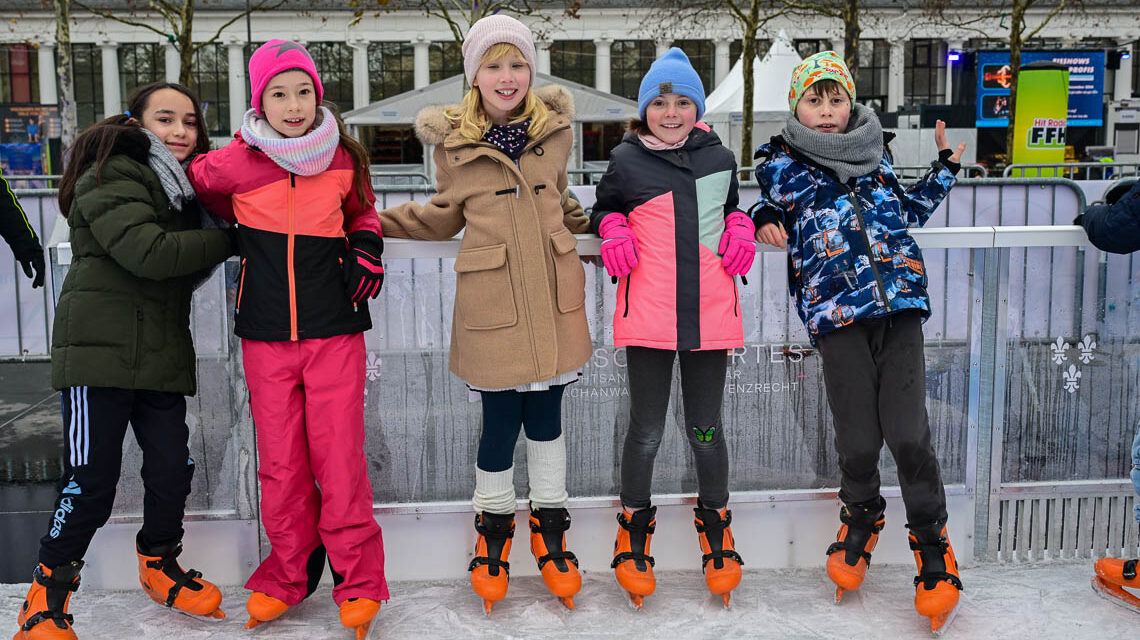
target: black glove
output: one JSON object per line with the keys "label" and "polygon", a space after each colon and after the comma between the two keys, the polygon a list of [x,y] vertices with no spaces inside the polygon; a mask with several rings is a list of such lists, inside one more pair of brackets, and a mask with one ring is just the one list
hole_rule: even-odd
{"label": "black glove", "polygon": [[373,231],[358,231],[348,235],[350,250],[345,271],[347,292],[354,303],[360,303],[370,298],[374,299],[379,295],[384,277],[384,270],[381,258],[383,250],[383,239]]}
{"label": "black glove", "polygon": [[26,276],[32,279],[32,288],[43,287],[45,278],[45,264],[44,253],[41,245],[37,241],[33,250],[28,251],[22,255],[17,256],[17,260],[19,261]]}
{"label": "black glove", "polygon": [[954,153],[954,149],[944,149],[939,151],[939,160],[955,177],[961,168],[961,164],[950,160],[950,158]]}

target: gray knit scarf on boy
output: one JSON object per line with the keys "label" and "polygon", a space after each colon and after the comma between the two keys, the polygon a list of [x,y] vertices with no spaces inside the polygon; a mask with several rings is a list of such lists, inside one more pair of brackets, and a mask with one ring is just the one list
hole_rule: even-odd
{"label": "gray knit scarf on boy", "polygon": [[824,133],[809,128],[800,123],[792,113],[788,116],[782,135],[789,145],[815,162],[833,171],[841,183],[845,184],[852,178],[869,174],[878,166],[883,156],[883,134],[879,119],[873,110],[857,102],[853,107],[846,132],[842,134]]}
{"label": "gray knit scarf on boy", "polygon": [[158,177],[162,187],[170,202],[171,207],[180,212],[184,204],[197,196],[186,175],[183,165],[175,158],[170,150],[158,136],[148,129],[141,128],[150,141],[148,164]]}

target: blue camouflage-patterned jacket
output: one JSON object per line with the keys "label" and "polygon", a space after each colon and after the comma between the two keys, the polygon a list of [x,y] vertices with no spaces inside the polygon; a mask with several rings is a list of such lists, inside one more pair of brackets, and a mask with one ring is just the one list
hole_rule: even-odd
{"label": "blue camouflage-patterned jacket", "polygon": [[788,263],[789,289],[813,343],[818,337],[861,319],[886,316],[905,309],[921,309],[924,318],[930,314],[926,272],[920,250],[908,232],[910,226],[923,226],[956,181],[953,173],[939,162],[933,162],[931,171],[918,183],[903,190],[894,172],[885,142],[883,159],[874,171],[842,185],[834,173],[793,150],[779,135],[757,149],[756,158],[767,158],[755,171],[762,192],[752,211],[757,228],[766,223],[781,221],[788,235]]}

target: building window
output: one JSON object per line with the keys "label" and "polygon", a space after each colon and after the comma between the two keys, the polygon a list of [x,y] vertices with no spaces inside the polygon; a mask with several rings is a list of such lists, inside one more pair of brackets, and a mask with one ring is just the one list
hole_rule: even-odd
{"label": "building window", "polygon": [[94,44],[72,44],[73,79],[77,130],[81,131],[102,118],[103,112],[102,59],[100,48]]}
{"label": "building window", "polygon": [[706,40],[678,40],[673,42],[673,46],[681,49],[686,54],[701,80],[706,93],[711,93],[714,87],[715,59],[715,47],[712,41]]}
{"label": "building window", "polygon": [[[743,50],[743,40],[734,40],[730,45],[730,62],[734,65],[741,57]],[[756,39],[756,56],[762,60],[769,50],[771,46],[771,40],[767,39]]]}
{"label": "building window", "polygon": [[162,45],[155,43],[120,44],[117,51],[118,57],[122,104],[126,104],[128,98],[136,87],[155,82],[165,80],[165,55]]}
{"label": "building window", "polygon": [[40,99],[38,81],[38,56],[31,45],[24,43],[0,45],[0,103],[38,103]]}
{"label": "building window", "polygon": [[647,72],[656,56],[656,50],[653,40],[615,40],[611,46],[611,93],[637,101],[641,79]]}
{"label": "building window", "polygon": [[369,100],[374,101],[394,96],[414,88],[414,46],[409,42],[371,42],[368,49],[369,71]]}
{"label": "building window", "polygon": [[819,39],[798,39],[793,41],[793,45],[801,57],[806,58],[810,56],[823,51],[832,50],[832,46],[829,40]]}
{"label": "building window", "polygon": [[445,79],[464,74],[461,45],[454,41],[433,41],[429,47],[429,82],[433,83]]}
{"label": "building window", "polygon": [[945,42],[934,39],[916,39],[906,41],[904,45],[905,69],[905,88],[904,105],[934,104],[943,104],[945,95],[946,63],[947,50]]}
{"label": "building window", "polygon": [[[582,160],[586,162],[598,161],[604,162],[609,160],[610,153],[621,141],[626,131],[624,123],[606,122],[588,122],[582,124]],[[592,184],[595,180],[586,180],[583,184]]]}
{"label": "building window", "polygon": [[335,103],[341,113],[350,110],[354,107],[353,84],[353,55],[352,48],[344,42],[310,42],[307,48],[319,72],[323,91],[323,100]]}
{"label": "building window", "polygon": [[372,164],[377,165],[407,164],[422,165],[423,161],[423,145],[417,140],[412,128],[405,126],[369,126],[361,128],[361,136],[360,140],[367,150]]}
{"label": "building window", "polygon": [[553,42],[550,48],[551,75],[591,87],[595,86],[596,58],[596,47],[592,40],[563,40]]}
{"label": "building window", "polygon": [[[214,44],[199,48],[194,55],[192,74],[194,82],[193,88],[201,102],[207,130],[211,136],[226,137],[231,134],[229,120],[230,107],[228,80],[228,60],[226,46],[222,44]],[[239,103],[236,108],[243,108]]]}
{"label": "building window", "polygon": [[856,100],[878,112],[882,112],[886,106],[889,76],[890,46],[886,40],[878,39],[861,39],[859,43],[859,68],[856,83]]}

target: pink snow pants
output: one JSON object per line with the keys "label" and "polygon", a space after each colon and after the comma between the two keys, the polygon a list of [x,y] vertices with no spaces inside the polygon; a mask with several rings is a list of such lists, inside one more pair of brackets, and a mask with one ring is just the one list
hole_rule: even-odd
{"label": "pink snow pants", "polygon": [[308,580],[307,563],[317,546],[325,545],[331,567],[345,579],[332,590],[336,604],[357,596],[381,602],[390,598],[385,577],[382,532],[372,513],[373,495],[365,464],[363,408],[366,352],[362,333],[325,338],[285,342],[242,341],[244,367],[257,439],[262,522],[272,550],[246,583],[247,589],[263,592],[292,606],[306,597]]}

